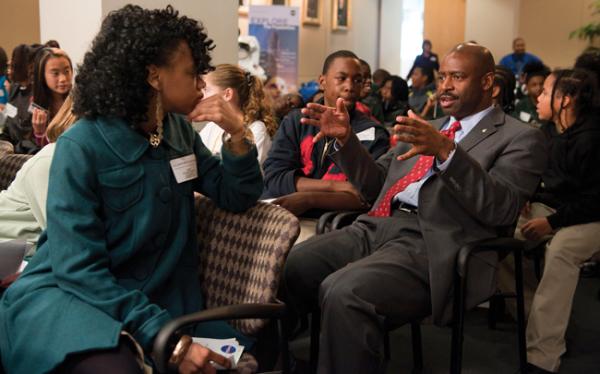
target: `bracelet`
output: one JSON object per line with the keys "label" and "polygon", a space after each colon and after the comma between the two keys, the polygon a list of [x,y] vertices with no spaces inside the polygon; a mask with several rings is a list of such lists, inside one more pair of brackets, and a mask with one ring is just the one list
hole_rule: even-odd
{"label": "bracelet", "polygon": [[223,144],[232,144],[245,142],[246,143],[253,144],[254,142],[254,138],[253,134],[251,130],[247,128],[244,128],[243,133],[244,131],[242,138],[238,141],[233,141],[232,139],[232,135],[226,132],[223,133],[222,140]]}
{"label": "bracelet", "polygon": [[191,337],[188,335],[183,335],[178,342],[169,360],[169,364],[178,367],[181,363],[189,350],[193,342]]}

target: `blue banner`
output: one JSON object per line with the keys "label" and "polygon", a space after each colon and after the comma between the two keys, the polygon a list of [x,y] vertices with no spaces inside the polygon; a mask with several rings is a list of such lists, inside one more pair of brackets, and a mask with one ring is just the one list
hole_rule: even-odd
{"label": "blue banner", "polygon": [[299,8],[283,6],[249,6],[249,34],[256,37],[260,46],[260,64],[270,77],[278,77],[285,82],[286,87],[282,89],[282,93],[297,92],[298,66],[299,24]]}

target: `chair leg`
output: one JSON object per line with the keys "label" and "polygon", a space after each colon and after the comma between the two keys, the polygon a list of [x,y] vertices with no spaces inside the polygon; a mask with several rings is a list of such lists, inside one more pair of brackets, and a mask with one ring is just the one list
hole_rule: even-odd
{"label": "chair leg", "polygon": [[462,277],[457,274],[455,275],[454,290],[454,303],[453,307],[454,311],[454,321],[452,327],[451,359],[450,370],[450,374],[460,374],[462,367],[463,340],[464,326],[465,300],[466,276],[465,273]]}
{"label": "chair leg", "polygon": [[384,334],[384,357],[386,361],[389,361],[391,357],[390,348],[390,342],[389,331],[385,331]]}
{"label": "chair leg", "polygon": [[499,314],[500,297],[503,297],[498,294],[492,296],[489,300],[488,321],[488,328],[494,330],[496,329],[498,316]]}
{"label": "chair leg", "polygon": [[318,364],[319,347],[320,331],[320,310],[314,310],[311,316],[311,321],[310,352],[310,373],[316,373]]}
{"label": "chair leg", "polygon": [[423,367],[422,341],[420,326],[418,322],[412,322],[411,325],[412,352],[413,354],[413,373],[418,373],[422,371]]}
{"label": "chair leg", "polygon": [[512,253],[514,254],[515,270],[515,286],[516,292],[517,314],[517,327],[518,343],[519,365],[521,373],[525,373],[527,369],[526,341],[525,330],[525,319],[523,285],[522,251],[516,250]]}
{"label": "chair leg", "polygon": [[280,341],[281,352],[282,368],[282,374],[291,374],[290,363],[290,355],[288,343],[289,338],[286,329],[283,325],[283,321],[280,319],[278,322],[278,326]]}

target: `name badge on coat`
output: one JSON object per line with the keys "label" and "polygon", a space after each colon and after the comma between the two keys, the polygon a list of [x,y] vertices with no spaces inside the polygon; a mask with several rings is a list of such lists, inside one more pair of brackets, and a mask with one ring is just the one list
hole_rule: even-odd
{"label": "name badge on coat", "polygon": [[170,160],[170,164],[177,183],[182,183],[187,181],[192,180],[198,177],[198,173],[196,159],[195,154],[191,154],[185,156]]}

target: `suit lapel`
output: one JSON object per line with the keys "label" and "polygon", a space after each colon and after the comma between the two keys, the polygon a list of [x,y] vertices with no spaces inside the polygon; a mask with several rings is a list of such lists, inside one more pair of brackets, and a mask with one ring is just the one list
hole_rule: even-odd
{"label": "suit lapel", "polygon": [[[397,181],[409,172],[417,162],[419,155],[405,161],[399,161],[395,159],[395,157],[407,151],[411,146],[407,144],[407,148],[402,152],[397,152],[392,162],[388,171],[388,175],[387,180],[388,187]],[[449,117],[447,116],[430,122],[431,125],[438,130],[439,130],[449,121]],[[387,188],[383,189],[387,191]]]}
{"label": "suit lapel", "polygon": [[505,114],[498,108],[494,108],[491,112],[482,119],[459,143],[461,147],[467,152],[483,140],[497,131],[497,127],[503,125],[505,118],[504,119]]}

